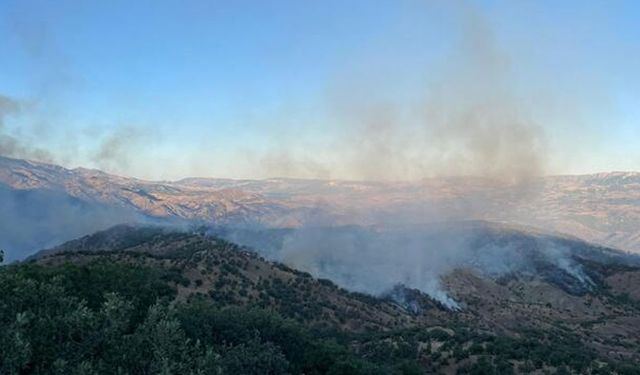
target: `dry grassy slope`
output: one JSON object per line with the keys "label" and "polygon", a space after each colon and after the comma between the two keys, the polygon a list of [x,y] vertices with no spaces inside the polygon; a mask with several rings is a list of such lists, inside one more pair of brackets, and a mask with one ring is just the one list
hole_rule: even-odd
{"label": "dry grassy slope", "polygon": [[[640,271],[616,271],[607,277],[590,293],[580,296],[571,294],[539,278],[513,279],[502,281],[482,277],[469,270],[457,270],[443,278],[444,287],[454,296],[465,303],[465,309],[461,314],[466,315],[466,320],[472,322],[478,327],[497,333],[518,336],[523,329],[556,330],[578,335],[583,342],[605,356],[617,359],[622,358],[636,360],[640,360],[640,285]],[[628,294],[630,298],[624,298]]]}
{"label": "dry grassy slope", "polygon": [[610,276],[606,279],[607,284],[618,294],[628,294],[631,298],[636,300],[640,300],[640,271],[628,271],[626,272],[618,272]]}

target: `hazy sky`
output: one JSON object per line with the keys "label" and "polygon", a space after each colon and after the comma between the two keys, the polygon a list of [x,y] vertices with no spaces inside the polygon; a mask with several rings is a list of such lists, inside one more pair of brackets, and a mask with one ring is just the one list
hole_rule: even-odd
{"label": "hazy sky", "polygon": [[0,0],[0,149],[5,155],[48,160],[68,166],[97,167],[116,173],[156,179],[191,176],[244,177],[289,176],[339,178],[417,178],[442,174],[525,174],[586,173],[610,170],[640,170],[640,1],[384,1],[380,0],[266,1],[63,1]]}

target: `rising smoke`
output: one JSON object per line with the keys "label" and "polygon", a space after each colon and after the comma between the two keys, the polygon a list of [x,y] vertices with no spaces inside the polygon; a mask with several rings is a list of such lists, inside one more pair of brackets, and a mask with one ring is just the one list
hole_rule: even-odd
{"label": "rising smoke", "polygon": [[[65,123],[65,111],[60,105],[68,91],[77,91],[83,86],[79,84],[83,79],[75,73],[68,55],[56,42],[55,31],[44,18],[33,17],[26,4],[17,4],[11,14],[7,14],[7,22],[11,36],[24,54],[30,74],[27,83],[30,92],[29,96],[19,98],[0,92],[0,156],[25,159],[50,163],[67,164],[71,161],[87,160],[99,168],[115,173],[127,173],[135,160],[134,156],[147,141],[158,137],[158,131],[134,124],[123,122],[112,124],[106,127],[88,123],[74,129]],[[152,132],[155,137],[148,137]]]}
{"label": "rising smoke", "polygon": [[20,115],[23,111],[28,110],[29,104],[14,98],[0,94],[0,156],[8,156],[20,158],[33,159],[43,161],[52,161],[52,156],[48,151],[35,146],[31,140],[26,140],[17,135],[13,134],[6,124],[8,119]]}
{"label": "rising smoke", "polygon": [[431,93],[426,106],[426,123],[433,126],[431,133],[434,141],[431,145],[440,156],[439,161],[448,169],[452,167],[460,175],[478,175],[509,183],[525,183],[542,174],[546,164],[545,155],[546,141],[543,129],[534,119],[527,115],[526,109],[517,95],[510,76],[509,60],[499,49],[487,23],[479,13],[470,7],[462,7],[462,34],[461,47],[445,80]]}
{"label": "rising smoke", "polygon": [[[345,126],[342,139],[338,139],[332,152],[335,162],[313,160],[309,154],[280,154],[290,169],[308,170],[310,164],[316,169],[323,165],[336,176],[372,180],[418,180],[430,177],[460,175],[481,177],[499,186],[515,187],[512,199],[530,198],[532,182],[545,172],[547,143],[543,127],[538,124],[519,97],[512,82],[508,57],[500,50],[485,19],[472,7],[463,2],[454,7],[460,24],[460,39],[444,73],[431,85],[421,104],[407,110],[366,96],[363,90],[355,90],[360,96],[353,99],[343,93],[337,107]],[[468,267],[493,278],[532,269],[532,258],[515,245],[490,243],[479,245],[477,233],[453,230],[437,226],[435,231],[426,228],[398,229],[398,223],[411,223],[437,220],[447,216],[447,212],[424,208],[430,217],[408,216],[402,212],[389,212],[390,220],[369,220],[383,225],[377,230],[349,227],[345,228],[306,226],[287,236],[275,258],[319,277],[329,278],[345,288],[378,295],[388,293],[398,284],[421,290],[452,309],[460,308],[458,303],[441,288],[440,278],[458,267]],[[564,250],[550,244],[536,244],[535,249],[544,255],[546,260],[584,283],[584,276]],[[483,202],[475,202],[473,216],[485,216],[477,211]],[[259,166],[268,170],[271,164],[263,163]],[[349,92],[343,83],[340,90]]]}
{"label": "rising smoke", "polygon": [[150,129],[138,126],[121,126],[113,128],[102,136],[100,143],[92,153],[91,158],[98,168],[113,173],[126,173],[136,158],[131,156],[142,147],[148,147],[150,142],[157,137],[157,133]]}
{"label": "rising smoke", "polygon": [[[535,111],[517,90],[508,55],[500,49],[487,20],[477,9],[465,2],[453,2],[449,11],[455,14],[458,38],[440,70],[430,71],[433,78],[426,84],[421,100],[399,102],[385,98],[384,91],[391,91],[386,83],[378,77],[369,77],[372,84],[359,77],[350,82],[348,76],[342,75],[329,91],[328,107],[339,124],[328,132],[336,132],[333,141],[307,145],[302,150],[289,142],[273,142],[274,148],[266,151],[254,175],[289,176],[366,180],[418,180],[430,177],[447,176],[479,176],[504,184],[526,184],[546,172],[548,147],[544,127],[535,119]],[[276,139],[286,139],[291,126],[269,135]],[[420,82],[421,72],[416,72],[415,82]],[[273,155],[278,155],[278,163],[273,163]],[[322,175],[314,175],[314,171],[322,171]]]}
{"label": "rising smoke", "polygon": [[[421,226],[411,226],[391,228],[378,228],[350,226],[336,227],[305,227],[285,235],[281,245],[274,250],[263,252],[264,255],[310,273],[316,277],[329,279],[344,288],[374,295],[387,295],[391,293],[398,299],[403,294],[398,292],[397,286],[421,290],[450,309],[456,310],[462,307],[457,300],[441,287],[441,278],[460,268],[464,268],[495,280],[505,277],[537,277],[552,279],[567,277],[575,284],[573,292],[588,290],[594,284],[575,260],[567,247],[553,240],[530,233],[514,232],[509,228],[490,225],[480,222],[450,222]],[[397,301],[405,303],[410,305],[412,301]],[[561,289],[567,286],[560,284]]]}

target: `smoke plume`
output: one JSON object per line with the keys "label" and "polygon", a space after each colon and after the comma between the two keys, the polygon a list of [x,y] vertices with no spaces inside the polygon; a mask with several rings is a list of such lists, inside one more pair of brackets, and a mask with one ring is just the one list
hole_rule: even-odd
{"label": "smoke plume", "polygon": [[28,104],[22,101],[0,94],[0,155],[19,158],[34,159],[42,161],[52,161],[52,155],[46,150],[36,147],[31,139],[25,139],[13,134],[6,124],[8,118],[17,116],[23,111],[29,108]]}
{"label": "smoke plume", "polygon": [[[509,59],[499,48],[487,22],[473,7],[461,2],[454,10],[459,22],[459,41],[447,61],[447,66],[428,87],[422,101],[401,105],[380,98],[378,94],[385,87],[361,89],[342,82],[331,102],[344,127],[329,154],[335,157],[334,161],[317,161],[312,165],[323,165],[337,177],[373,180],[419,180],[430,177],[463,175],[480,177],[500,186],[516,187],[513,199],[522,198],[521,192],[530,193],[531,183],[545,172],[547,143],[544,128],[537,122],[516,89],[511,76]],[[441,288],[440,278],[456,268],[467,267],[492,277],[533,268],[532,258],[516,245],[479,244],[476,234],[439,227],[435,232],[424,228],[392,229],[394,220],[398,223],[422,222],[424,218],[414,216],[408,217],[401,212],[391,212],[378,231],[360,228],[346,228],[306,226],[287,236],[275,258],[319,277],[325,277],[348,289],[379,295],[388,292],[400,284],[423,291],[452,309],[460,308],[458,303]],[[565,252],[547,244],[540,244],[535,247],[551,263],[580,280],[585,280]],[[292,157],[278,165],[310,165],[309,156],[317,148],[305,153],[280,154]],[[440,216],[434,207],[429,213],[430,219]],[[260,168],[270,169],[270,165],[261,163]],[[482,217],[482,212],[468,213]],[[483,207],[481,202],[470,206]]]}
{"label": "smoke plume", "polygon": [[514,87],[510,74],[509,60],[499,49],[487,23],[479,13],[470,7],[462,7],[462,37],[460,50],[454,57],[450,73],[431,93],[427,100],[425,122],[431,127],[432,147],[441,156],[439,162],[447,168],[451,168],[461,175],[476,175],[489,177],[505,182],[526,182],[544,172],[546,162],[545,157],[546,141],[543,128],[528,114]]}
{"label": "smoke plume", "polygon": [[[456,269],[468,269],[481,275],[497,280],[504,276],[517,277],[538,277],[552,280],[564,277],[571,280],[569,287],[579,291],[589,290],[594,284],[574,260],[569,249],[556,241],[530,233],[514,232],[510,229],[479,222],[452,222],[420,226],[408,226],[377,229],[353,226],[339,227],[305,227],[285,235],[281,245],[262,254],[310,273],[316,277],[329,279],[347,289],[380,296],[394,291],[399,285],[424,292],[450,309],[457,310],[463,306],[442,287],[440,279]],[[568,285],[559,284],[562,289]],[[233,239],[242,241],[242,237]]]}
{"label": "smoke plume", "polygon": [[113,173],[126,173],[132,163],[136,161],[134,154],[141,148],[149,145],[150,141],[155,138],[150,134],[154,134],[153,130],[141,127],[129,126],[121,126],[107,132],[103,137],[92,155],[92,160],[98,168]]}
{"label": "smoke plume", "polygon": [[[361,64],[363,72],[338,75],[328,91],[327,106],[336,124],[326,126],[333,139],[327,142],[300,139],[293,142],[274,142],[274,149],[268,149],[254,173],[258,175],[279,176],[284,172],[290,177],[299,177],[302,170],[304,177],[325,177],[362,180],[419,180],[430,177],[460,175],[484,177],[503,184],[526,184],[544,173],[548,164],[546,158],[548,146],[544,128],[535,118],[536,109],[529,105],[526,94],[518,91],[508,55],[500,47],[493,34],[489,23],[479,11],[465,2],[457,2],[448,9],[455,17],[457,39],[448,55],[442,60],[442,68],[430,71],[421,94],[406,100],[391,98],[394,77],[367,76],[366,63]],[[277,132],[264,135],[268,139],[286,139],[292,127],[287,125]],[[425,72],[415,72],[415,82],[421,82]],[[306,142],[311,144],[303,149],[297,148],[295,143]],[[273,163],[270,155],[278,155],[278,163]],[[323,175],[309,176],[314,171],[323,171]]]}

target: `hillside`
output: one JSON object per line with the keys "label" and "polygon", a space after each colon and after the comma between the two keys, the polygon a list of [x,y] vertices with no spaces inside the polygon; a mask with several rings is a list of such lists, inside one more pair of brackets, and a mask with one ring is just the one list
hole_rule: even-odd
{"label": "hillside", "polygon": [[98,258],[108,257],[119,262],[166,268],[176,268],[189,282],[176,285],[178,300],[185,300],[199,294],[207,295],[226,304],[256,305],[264,307],[275,307],[289,317],[310,323],[331,324],[335,326],[347,326],[351,329],[362,328],[379,329],[386,326],[393,326],[413,319],[392,304],[382,304],[373,310],[366,304],[371,299],[363,295],[352,294],[340,289],[327,280],[318,282],[308,274],[294,270],[280,263],[268,262],[247,249],[222,240],[209,237],[201,233],[191,233],[156,227],[141,227],[119,226],[106,231],[76,240],[35,256],[39,264],[60,264],[70,260],[74,262],[86,262]]}
{"label": "hillside", "polygon": [[[577,373],[632,373],[640,362],[640,308],[639,292],[640,268],[619,253],[575,242],[575,258],[590,279],[589,284],[580,290],[564,270],[555,269],[551,263],[542,263],[534,270],[525,270],[499,277],[479,273],[471,267],[458,268],[442,277],[442,283],[447,293],[460,303],[460,310],[451,310],[418,290],[398,286],[379,298],[344,290],[333,283],[264,259],[253,251],[209,235],[206,231],[184,232],[165,228],[120,226],[69,243],[38,256],[36,262],[49,270],[66,269],[68,262],[82,270],[102,262],[136,268],[158,270],[166,275],[163,279],[173,291],[173,304],[186,309],[203,301],[218,308],[233,307],[266,309],[324,337],[333,337],[358,360],[368,362],[355,366],[372,366],[386,373],[421,373],[484,373],[488,371],[524,373],[559,370]],[[494,228],[500,240],[519,241],[518,249],[533,235],[525,232],[505,232]],[[353,368],[342,373],[359,373]]]}

